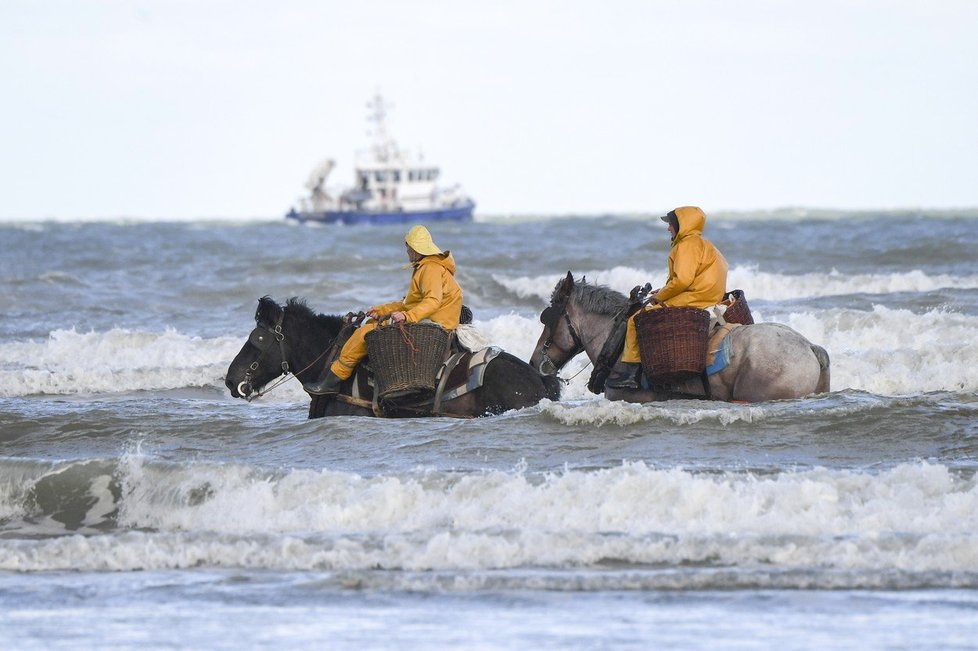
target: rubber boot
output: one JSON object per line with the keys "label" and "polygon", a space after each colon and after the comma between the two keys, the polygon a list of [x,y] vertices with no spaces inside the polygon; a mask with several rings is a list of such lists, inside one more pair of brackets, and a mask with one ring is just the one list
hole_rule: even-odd
{"label": "rubber boot", "polygon": [[640,385],[641,363],[636,363],[619,361],[613,368],[605,384],[606,388],[625,389],[629,389],[636,390],[642,387]]}
{"label": "rubber boot", "polygon": [[330,369],[328,369],[324,378],[316,382],[303,383],[303,387],[307,393],[314,395],[333,395],[339,393],[341,385],[343,381]]}

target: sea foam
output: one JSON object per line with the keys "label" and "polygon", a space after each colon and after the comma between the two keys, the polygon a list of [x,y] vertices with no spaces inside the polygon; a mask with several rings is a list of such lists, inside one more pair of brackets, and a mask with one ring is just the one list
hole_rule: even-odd
{"label": "sea foam", "polygon": [[[755,266],[738,265],[731,268],[728,274],[727,287],[743,289],[749,300],[754,299],[775,301],[855,294],[884,294],[898,292],[929,292],[944,288],[959,289],[978,289],[978,276],[970,275],[961,277],[948,274],[930,275],[918,270],[889,274],[845,274],[835,271],[800,274],[786,274],[766,272]],[[580,272],[576,277],[584,276],[589,282],[607,286],[626,294],[635,286],[650,283],[655,287],[661,287],[666,281],[665,271],[620,266],[607,270],[593,270]],[[553,290],[561,277],[557,274],[512,277],[496,273],[493,280],[519,298],[539,298],[543,304],[548,303]]]}
{"label": "sea foam", "polygon": [[6,343],[0,346],[0,397],[39,394],[108,393],[141,390],[161,390],[186,387],[220,386],[228,365],[240,348],[242,340],[230,337],[208,338],[189,336],[170,329],[160,333],[113,329],[103,333],[95,332],[80,333],[72,329],[53,331],[46,340]]}
{"label": "sea foam", "polygon": [[[978,391],[978,348],[967,345],[978,326],[978,317],[934,308],[922,313],[876,305],[870,310],[831,309],[821,310],[768,310],[767,320],[784,323],[830,353],[832,390],[855,389],[883,395],[911,395],[935,391]],[[144,332],[121,329],[82,333],[73,330],[56,330],[44,341],[10,342],[0,345],[0,396],[101,393],[162,390],[190,387],[213,387],[224,392],[223,379],[228,366],[244,342],[237,336],[206,338],[191,336],[169,329],[163,332]],[[543,329],[538,318],[512,313],[474,323],[491,343],[524,360],[529,360]],[[590,372],[586,355],[580,354],[562,369],[560,376],[568,380],[562,390],[562,400],[593,398],[586,388]],[[278,402],[305,402],[308,398],[294,380],[263,399]]]}
{"label": "sea foam", "polygon": [[[978,482],[958,476],[939,464],[907,464],[879,473],[821,469],[761,476],[748,473],[697,474],[678,468],[660,470],[638,461],[607,469],[531,475],[520,469],[463,474],[420,471],[408,474],[367,477],[347,472],[296,470],[274,473],[243,465],[158,465],[132,455],[116,471],[121,486],[114,533],[35,540],[0,539],[0,570],[129,570],[204,566],[291,569],[356,570],[378,568],[424,571],[597,566],[610,562],[677,567],[689,564],[797,572],[817,565],[824,570],[855,571],[978,572]],[[97,472],[92,479],[93,491],[103,492]]]}

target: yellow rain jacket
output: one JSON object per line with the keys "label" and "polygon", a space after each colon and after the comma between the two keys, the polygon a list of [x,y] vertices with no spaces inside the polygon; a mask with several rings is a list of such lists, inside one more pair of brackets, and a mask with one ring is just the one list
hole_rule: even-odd
{"label": "yellow rain jacket", "polygon": [[[716,247],[702,236],[706,218],[702,210],[697,207],[682,207],[675,210],[679,225],[679,231],[673,241],[668,261],[669,274],[666,283],[654,297],[668,306],[685,306],[706,308],[717,304],[724,298],[728,263]],[[634,315],[628,319],[622,361],[636,364],[641,361],[637,334],[635,330]],[[655,309],[656,305],[649,305],[644,309]]]}
{"label": "yellow rain jacket", "polygon": [[688,306],[704,308],[717,304],[722,300],[725,293],[728,264],[717,248],[702,236],[706,218],[702,210],[696,207],[682,207],[675,210],[679,225],[679,231],[673,242],[668,261],[669,272],[667,282],[656,295],[657,300],[671,306]]}
{"label": "yellow rain jacket", "polygon": [[456,266],[450,251],[440,255],[429,255],[414,264],[414,270],[408,292],[403,300],[373,307],[383,318],[397,311],[404,311],[408,322],[413,323],[428,319],[451,331],[458,327],[463,298],[462,291],[454,277]]}

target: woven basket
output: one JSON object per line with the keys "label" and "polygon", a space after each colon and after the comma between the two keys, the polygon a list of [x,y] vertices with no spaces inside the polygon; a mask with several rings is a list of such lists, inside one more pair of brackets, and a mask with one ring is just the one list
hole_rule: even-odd
{"label": "woven basket", "polygon": [[637,333],[643,370],[650,383],[657,384],[678,382],[700,375],[705,368],[710,318],[709,313],[703,309],[691,307],[664,307],[640,312],[635,317],[634,321]]}
{"label": "woven basket", "polygon": [[452,333],[433,323],[402,323],[378,327],[365,336],[379,399],[411,393],[432,392],[436,389],[436,374],[448,355]]}
{"label": "woven basket", "polygon": [[754,323],[750,308],[747,302],[743,290],[736,289],[729,292],[724,295],[724,303],[728,303],[728,306],[724,312],[723,317],[727,323],[750,325]]}

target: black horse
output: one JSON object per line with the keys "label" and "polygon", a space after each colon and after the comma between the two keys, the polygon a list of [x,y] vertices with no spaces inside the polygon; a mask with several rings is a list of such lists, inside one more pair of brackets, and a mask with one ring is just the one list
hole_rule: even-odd
{"label": "black horse", "polygon": [[[228,368],[225,383],[233,397],[246,398],[281,376],[293,373],[300,382],[315,381],[323,371],[328,351],[345,322],[342,317],[314,313],[302,299],[290,298],[283,307],[267,296],[260,299],[255,316],[256,327]],[[541,374],[527,363],[508,353],[502,352],[485,366],[482,387],[441,403],[439,415],[466,417],[485,416],[534,405],[544,398],[555,400],[559,398],[560,382],[556,377]],[[356,374],[343,384],[340,396],[311,396],[309,418],[342,415],[376,415],[366,399],[353,397]],[[411,416],[426,415],[423,409],[408,409],[401,412],[384,413],[388,416]]]}

